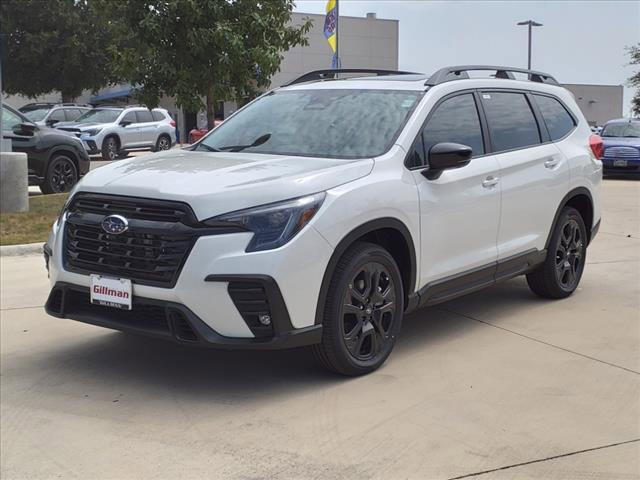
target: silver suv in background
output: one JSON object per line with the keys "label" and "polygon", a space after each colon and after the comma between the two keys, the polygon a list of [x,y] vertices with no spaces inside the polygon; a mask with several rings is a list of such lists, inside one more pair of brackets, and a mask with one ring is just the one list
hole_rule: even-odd
{"label": "silver suv in background", "polygon": [[20,108],[19,111],[32,122],[40,126],[53,126],[61,122],[66,122],[75,121],[93,108],[91,105],[72,103],[30,103]]}
{"label": "silver suv in background", "polygon": [[165,109],[158,108],[150,110],[146,107],[138,106],[119,107],[98,107],[88,112],[73,122],[57,123],[56,128],[75,133],[82,141],[89,154],[101,154],[103,159],[112,160],[126,156],[127,152],[131,150],[148,149],[155,151],[168,150],[176,143],[175,122]]}

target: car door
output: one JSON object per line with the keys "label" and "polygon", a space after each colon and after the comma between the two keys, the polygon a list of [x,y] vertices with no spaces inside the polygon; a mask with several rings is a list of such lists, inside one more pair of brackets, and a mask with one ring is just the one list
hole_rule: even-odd
{"label": "car door", "polygon": [[138,133],[138,122],[135,111],[128,111],[123,115],[119,121],[118,132],[121,143],[121,148],[136,148],[140,143]]}
{"label": "car door", "polygon": [[500,179],[502,199],[501,218],[497,244],[499,261],[544,249],[557,208],[569,189],[569,165],[564,155],[551,140],[531,94],[521,91],[493,91],[481,91],[482,104],[486,116],[492,148],[500,167]]}
{"label": "car door", "polygon": [[[496,240],[498,230],[500,207],[500,186],[498,180],[499,165],[494,157],[487,154],[486,139],[474,92],[467,91],[448,96],[439,102],[430,113],[408,159],[408,167],[412,170],[418,189],[420,201],[421,235],[421,264],[420,283],[422,287],[438,284],[445,286],[432,294],[446,297],[450,292],[448,288],[456,288],[456,283],[464,289],[471,285],[482,286],[492,282],[497,255]],[[474,155],[469,164],[460,168],[445,170],[435,179],[429,180],[422,173],[428,164],[428,153],[431,147],[440,142],[451,142],[471,146]]]}
{"label": "car door", "polygon": [[155,144],[157,133],[157,122],[154,121],[151,111],[147,110],[138,110],[136,113],[138,124],[138,135],[140,144],[146,146]]}

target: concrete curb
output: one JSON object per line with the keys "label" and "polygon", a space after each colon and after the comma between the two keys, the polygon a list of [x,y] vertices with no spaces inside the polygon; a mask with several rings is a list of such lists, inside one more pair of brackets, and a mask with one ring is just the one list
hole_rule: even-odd
{"label": "concrete curb", "polygon": [[18,245],[0,246],[0,257],[42,254],[44,242],[36,243]]}

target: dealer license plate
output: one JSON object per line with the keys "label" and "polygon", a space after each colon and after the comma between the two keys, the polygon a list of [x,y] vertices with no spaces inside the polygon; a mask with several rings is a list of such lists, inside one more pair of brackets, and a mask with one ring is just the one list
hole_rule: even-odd
{"label": "dealer license plate", "polygon": [[629,164],[627,164],[627,160],[623,160],[619,159],[618,160],[614,160],[613,165],[615,167],[625,167]]}
{"label": "dealer license plate", "polygon": [[132,287],[131,280],[127,279],[108,277],[95,274],[91,274],[91,288],[90,293],[91,303],[114,308],[132,310]]}

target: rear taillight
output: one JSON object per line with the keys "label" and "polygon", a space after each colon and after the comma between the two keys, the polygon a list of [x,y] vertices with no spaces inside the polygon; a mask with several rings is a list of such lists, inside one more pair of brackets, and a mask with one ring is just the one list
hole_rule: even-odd
{"label": "rear taillight", "polygon": [[602,158],[604,151],[603,140],[599,135],[593,134],[589,136],[589,145],[594,155],[598,160]]}
{"label": "rear taillight", "polygon": [[170,125],[175,128],[176,127],[176,123],[175,120],[170,120]]}

